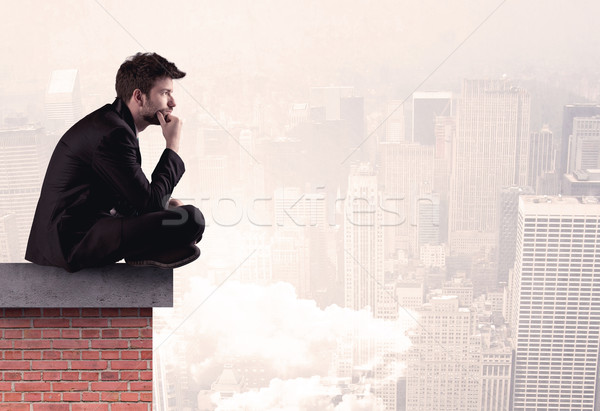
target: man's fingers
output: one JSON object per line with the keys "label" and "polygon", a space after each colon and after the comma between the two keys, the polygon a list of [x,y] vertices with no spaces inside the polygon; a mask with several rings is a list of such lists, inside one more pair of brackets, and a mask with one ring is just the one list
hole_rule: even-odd
{"label": "man's fingers", "polygon": [[160,124],[161,124],[161,126],[165,125],[166,123],[164,116],[162,112],[158,111],[156,114]]}

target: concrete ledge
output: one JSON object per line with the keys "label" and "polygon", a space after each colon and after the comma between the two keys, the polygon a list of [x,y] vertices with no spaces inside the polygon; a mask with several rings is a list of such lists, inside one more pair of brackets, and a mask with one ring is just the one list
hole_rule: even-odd
{"label": "concrete ledge", "polygon": [[61,268],[42,266],[29,263],[0,263],[0,307],[169,307],[173,307],[173,271],[146,267],[140,268],[121,263],[99,268],[81,270],[75,273],[69,273]]}

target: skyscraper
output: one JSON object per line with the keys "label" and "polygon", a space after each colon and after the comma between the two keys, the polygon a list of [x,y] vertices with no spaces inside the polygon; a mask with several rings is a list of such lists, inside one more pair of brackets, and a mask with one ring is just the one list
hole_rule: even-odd
{"label": "skyscraper", "polygon": [[412,142],[428,145],[432,145],[436,144],[436,135],[435,131],[436,121],[436,117],[441,116],[453,116],[452,92],[416,92],[413,95]]}
{"label": "skyscraper", "polygon": [[598,406],[596,395],[597,389],[600,328],[600,245],[598,238],[600,231],[600,200],[596,197],[559,197],[521,196],[519,200],[519,213],[515,267],[511,281],[509,316],[512,331],[515,356],[513,410],[548,410],[552,409],[593,410]]}
{"label": "skyscraper", "polygon": [[373,313],[377,312],[378,293],[385,292],[382,288],[384,277],[383,211],[380,205],[380,194],[378,190],[377,175],[370,165],[366,163],[362,163],[353,168],[349,177],[348,188],[348,194],[345,201],[344,238],[344,247],[345,251],[344,260],[345,269],[344,284],[345,306],[355,310],[359,310],[369,306]]}
{"label": "skyscraper", "polygon": [[528,177],[528,185],[533,188],[536,194],[551,194],[546,192],[542,192],[544,177],[548,174],[555,173],[556,169],[555,165],[556,151],[553,141],[553,134],[546,124],[540,131],[531,133],[530,151]]}
{"label": "skyscraper", "polygon": [[19,257],[19,262],[24,256],[27,242],[43,179],[51,151],[51,147],[49,139],[42,128],[31,126],[20,127],[20,128],[0,130],[0,213],[14,213],[18,234],[13,249]]}
{"label": "skyscraper", "polygon": [[565,106],[563,111],[562,130],[560,153],[559,174],[561,175],[567,172],[568,155],[569,151],[569,139],[573,131],[573,119],[576,117],[591,117],[596,115],[600,115],[600,105],[596,104],[571,104]]}
{"label": "skyscraper", "polygon": [[600,116],[592,117],[577,117],[573,119],[573,130],[569,140],[569,149],[567,173],[572,173],[579,170],[594,169],[600,168]]}
{"label": "skyscraper", "polygon": [[513,86],[506,78],[496,80],[464,80],[461,99],[458,110],[458,119],[456,136],[454,140],[453,165],[449,211],[449,242],[453,253],[471,253],[495,247],[496,238],[498,198],[502,187],[515,185],[524,186],[527,182],[530,105],[530,94],[523,89]]}
{"label": "skyscraper", "polygon": [[45,98],[46,124],[47,131],[54,132],[63,133],[82,117],[82,105],[78,71],[77,69],[54,70],[50,78]]}

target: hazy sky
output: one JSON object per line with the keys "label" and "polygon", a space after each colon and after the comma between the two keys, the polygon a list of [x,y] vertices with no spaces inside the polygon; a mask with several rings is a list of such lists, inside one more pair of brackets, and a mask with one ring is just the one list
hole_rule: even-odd
{"label": "hazy sky", "polygon": [[[0,64],[0,88],[24,87],[28,84],[46,84],[51,69],[80,67],[82,88],[109,86],[108,95],[113,96],[112,85],[116,69],[125,57],[141,49],[159,52],[186,69],[195,80],[212,84],[226,74],[245,77],[262,76],[293,88],[293,83],[335,84],[359,79],[384,80],[400,90],[414,88],[434,70],[463,40],[468,39],[443,65],[422,89],[434,88],[448,78],[454,80],[464,75],[481,76],[507,74],[512,77],[582,74],[597,78],[600,56],[600,27],[596,22],[600,3],[589,0],[570,1],[542,0],[496,0],[424,1],[386,0],[377,2],[336,0],[324,1],[258,0],[164,2],[102,0],[37,2],[38,1],[2,1],[6,14],[1,28],[0,52],[5,56]],[[468,37],[498,6],[498,10],[472,35]]]}

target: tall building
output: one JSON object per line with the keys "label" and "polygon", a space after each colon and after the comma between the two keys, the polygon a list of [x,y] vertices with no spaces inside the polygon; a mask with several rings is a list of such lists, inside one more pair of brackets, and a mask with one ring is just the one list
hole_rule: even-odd
{"label": "tall building", "polygon": [[38,201],[43,180],[52,148],[50,139],[41,127],[27,126],[13,129],[0,129],[0,213],[14,213],[16,219],[17,233],[16,243],[13,248],[20,259],[12,262],[22,261],[24,256],[35,209]]}
{"label": "tall building", "polygon": [[596,169],[592,170],[578,170],[570,174],[566,174],[563,176],[562,189],[562,194],[570,196],[600,196],[600,169]]}
{"label": "tall building", "polygon": [[599,404],[596,396],[598,384],[598,363],[600,332],[600,278],[597,273],[600,262],[600,245],[598,238],[600,231],[600,199],[596,197],[557,197],[523,196],[519,199],[519,213],[515,267],[511,281],[509,319],[512,330],[515,357],[513,407],[514,411],[559,409],[580,410],[596,410]]}
{"label": "tall building", "polygon": [[600,105],[596,104],[571,104],[569,105],[565,105],[563,110],[562,129],[560,152],[559,175],[561,175],[568,172],[567,169],[569,149],[569,139],[573,131],[573,121],[575,117],[592,117],[596,115],[600,115]]}
{"label": "tall building", "polygon": [[436,117],[441,116],[453,116],[453,98],[451,92],[416,92],[413,94],[412,127],[412,142],[428,145],[436,145],[436,135],[435,131],[436,121]]}
{"label": "tall building", "polygon": [[[394,218],[390,221],[386,221],[386,255],[401,250],[418,257],[417,228],[418,210],[417,205],[423,203],[423,217],[426,212],[426,201],[419,202],[419,198],[424,198],[432,192],[434,176],[434,147],[404,142],[398,143],[391,143],[385,142],[378,145],[379,154],[381,159],[381,171],[385,197],[382,203],[385,209],[393,211],[398,214],[386,213],[387,217]],[[430,209],[434,213],[436,210]]]}
{"label": "tall building", "polygon": [[506,78],[496,80],[464,80],[458,112],[457,130],[453,146],[453,168],[449,209],[449,243],[453,254],[469,254],[495,247],[500,188],[513,185],[525,186],[527,181],[530,109],[530,95],[524,89],[513,86]]}
{"label": "tall building", "polygon": [[406,411],[480,411],[482,394],[481,387],[481,375],[482,371],[481,354],[482,350],[481,337],[476,335],[477,323],[477,316],[475,311],[468,308],[460,307],[458,297],[454,296],[433,297],[420,311],[418,311],[419,324],[410,337],[413,344],[410,350],[406,373],[407,378],[406,393]]}
{"label": "tall building", "polygon": [[387,105],[385,127],[385,142],[401,142],[405,141],[405,119],[402,101],[396,100],[392,100]]}
{"label": "tall building", "polygon": [[79,80],[78,69],[67,69],[65,70],[56,70],[52,72],[48,85],[45,98],[46,123],[46,127],[49,132],[57,132],[61,135],[76,122],[81,119],[83,112]]}
{"label": "tall building", "polygon": [[517,232],[518,208],[519,196],[529,194],[534,194],[530,187],[515,187],[506,187],[501,189],[500,197],[498,225],[498,245],[497,264],[498,268],[497,277],[497,281],[502,282],[507,282],[509,271],[514,266]]}
{"label": "tall building", "polygon": [[577,117],[573,119],[573,130],[569,140],[567,173],[572,173],[579,170],[592,169],[596,169],[600,168],[600,115],[592,117]]}
{"label": "tall building", "polygon": [[384,253],[383,222],[383,211],[380,206],[380,197],[377,174],[368,163],[363,163],[353,168],[349,177],[348,190],[344,207],[345,211],[344,228],[344,263],[345,267],[344,284],[345,306],[355,310],[359,310],[369,306],[373,313],[377,312],[378,293],[383,292],[382,287],[384,280]]}
{"label": "tall building", "polygon": [[553,174],[557,171],[555,166],[556,150],[554,145],[552,132],[546,124],[540,131],[531,133],[528,179],[528,185],[533,188],[536,194],[551,194],[543,191],[544,185],[544,177],[549,174]]}

